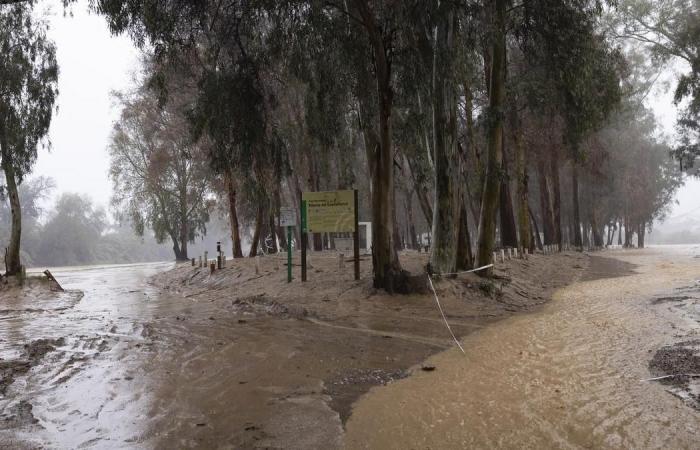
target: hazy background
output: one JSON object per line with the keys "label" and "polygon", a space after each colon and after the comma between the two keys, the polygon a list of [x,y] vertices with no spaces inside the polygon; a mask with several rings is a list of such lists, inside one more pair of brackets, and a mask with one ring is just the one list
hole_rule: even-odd
{"label": "hazy background", "polygon": [[[109,204],[111,185],[108,175],[109,159],[106,147],[111,129],[119,113],[110,96],[111,91],[128,88],[139,63],[139,52],[126,36],[114,37],[110,35],[104,19],[86,12],[86,2],[78,2],[72,9],[71,15],[65,15],[58,1],[44,0],[42,4],[51,25],[50,36],[56,43],[60,68],[58,114],[54,117],[50,132],[52,147],[50,152],[40,152],[33,176],[48,176],[55,180],[56,188],[44,202],[48,210],[62,193],[78,193],[88,195],[97,207],[104,206],[109,220]],[[664,224],[657,224],[648,239],[650,243],[679,243],[700,242],[700,180],[688,179],[677,195],[677,201]],[[656,88],[648,97],[648,103],[655,112],[662,128],[659,132],[673,142],[676,111],[672,103],[672,91],[675,86],[675,74],[670,70],[660,78]],[[228,244],[224,224],[215,224],[212,228],[207,245],[219,239]],[[140,259],[158,259],[169,255],[170,245],[165,244],[162,251],[153,252],[153,256]],[[201,250],[200,245],[192,249],[192,255]]]}

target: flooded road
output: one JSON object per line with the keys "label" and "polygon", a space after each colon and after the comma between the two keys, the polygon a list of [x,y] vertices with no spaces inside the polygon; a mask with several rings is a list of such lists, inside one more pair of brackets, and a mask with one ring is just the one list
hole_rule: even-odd
{"label": "flooded road", "polygon": [[[417,372],[414,376],[383,387],[375,388],[358,402],[348,423],[345,444],[348,448],[647,448],[697,449],[700,441],[700,412],[669,393],[663,384],[641,381],[650,378],[649,361],[660,348],[681,341],[693,341],[700,338],[700,291],[696,281],[700,276],[698,249],[656,248],[639,251],[617,251],[607,255],[637,265],[635,274],[591,280],[583,279],[557,292],[554,300],[540,312],[510,318],[473,333],[462,340],[466,356],[455,349],[436,355],[426,362],[436,370],[429,372]],[[677,288],[684,291],[685,308],[659,299],[675,293]]]}
{"label": "flooded road", "polygon": [[43,358],[22,377],[9,386],[0,400],[4,423],[0,423],[0,448],[77,448],[91,446],[98,448],[122,448],[139,441],[143,432],[143,420],[149,400],[141,363],[152,345],[147,338],[158,293],[145,282],[150,276],[173,267],[172,263],[136,265],[54,269],[53,273],[67,291],[57,297],[27,294],[24,298],[4,300],[0,314],[0,358],[7,361],[26,353],[38,339],[45,346],[39,353]]}
{"label": "flooded road", "polygon": [[[614,259],[569,254],[533,257],[498,269],[501,295],[493,300],[475,277],[440,281],[438,287],[451,324],[462,340],[466,356],[454,349],[430,296],[390,296],[372,291],[365,283],[333,275],[333,262],[313,272],[331,274],[310,284],[289,286],[279,265],[268,260],[260,275],[248,259],[215,274],[185,266],[168,273],[172,263],[53,270],[68,292],[56,296],[30,290],[24,296],[3,298],[0,308],[0,375],[9,382],[0,382],[0,448],[114,449],[233,448],[636,448],[696,448],[700,414],[666,391],[671,387],[641,380],[652,377],[648,363],[659,349],[678,342],[698,340],[700,313],[700,249],[662,249],[601,253]],[[555,300],[541,307],[544,294],[578,276],[576,283],[556,292]]]}

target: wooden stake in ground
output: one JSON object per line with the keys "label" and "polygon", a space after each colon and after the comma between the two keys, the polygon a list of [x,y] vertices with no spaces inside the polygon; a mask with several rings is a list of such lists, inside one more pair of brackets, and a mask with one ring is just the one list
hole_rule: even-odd
{"label": "wooden stake in ground", "polygon": [[57,290],[61,291],[65,291],[64,290],[48,269],[43,272],[49,281],[50,285],[53,283]]}

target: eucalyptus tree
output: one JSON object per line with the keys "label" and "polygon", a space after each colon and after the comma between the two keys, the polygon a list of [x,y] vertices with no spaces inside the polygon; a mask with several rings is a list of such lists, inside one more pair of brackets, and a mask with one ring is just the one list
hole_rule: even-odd
{"label": "eucalyptus tree", "polygon": [[673,152],[681,164],[681,168],[692,168],[694,161],[700,154],[700,0],[667,0],[663,1],[645,0],[620,0],[615,9],[610,12],[610,22],[613,33],[626,42],[635,42],[645,49],[657,67],[679,60],[684,73],[680,76],[675,92],[675,104],[680,105],[687,101],[678,122],[681,138],[679,144]]}
{"label": "eucalyptus tree", "polygon": [[46,34],[48,26],[46,22],[36,18],[33,9],[34,1],[27,1],[7,6],[0,6],[0,161],[5,177],[5,192],[9,198],[12,215],[12,228],[10,242],[5,254],[6,271],[8,275],[16,274],[21,270],[20,252],[21,230],[21,205],[18,186],[30,171],[36,160],[39,146],[49,144],[46,137],[50,126],[57,94],[58,67],[55,47]]}
{"label": "eucalyptus tree", "polygon": [[143,84],[131,92],[121,93],[116,96],[122,108],[120,118],[115,124],[109,147],[110,159],[110,174],[113,184],[112,203],[120,219],[128,219],[139,236],[143,236],[146,228],[152,229],[159,244],[171,239],[176,260],[188,260],[187,247],[197,236],[206,232],[206,224],[209,219],[211,181],[206,156],[206,139],[194,143],[188,131],[186,114],[191,97],[184,86],[177,86],[180,90],[165,106],[161,106],[155,93]]}

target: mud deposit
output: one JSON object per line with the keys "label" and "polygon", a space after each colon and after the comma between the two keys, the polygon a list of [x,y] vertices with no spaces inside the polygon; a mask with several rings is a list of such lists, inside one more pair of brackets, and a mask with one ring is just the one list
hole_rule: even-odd
{"label": "mud deposit", "polygon": [[672,386],[670,391],[685,401],[691,406],[700,410],[700,390],[696,380],[700,378],[700,340],[682,342],[669,346],[664,347],[657,351],[649,364],[650,370],[654,377],[665,377],[655,381]]}
{"label": "mud deposit", "polygon": [[614,251],[601,253],[610,260],[592,260],[591,270],[577,282],[556,292],[553,300],[536,313],[511,317],[462,338],[465,355],[454,348],[429,358],[425,364],[436,368],[432,371],[414,371],[411,376],[382,387],[376,387],[355,403],[346,427],[345,444],[347,448],[622,448],[697,449],[700,414],[679,400],[674,389],[692,390],[693,378],[646,381],[655,375],[692,368],[697,361],[690,348],[698,338],[698,312],[693,299],[654,301],[679,294],[694,298],[694,294],[673,290],[688,284],[700,271],[692,249],[656,248],[639,251]]}
{"label": "mud deposit", "polygon": [[[214,274],[188,266],[150,265],[52,271],[66,288],[83,290],[86,296],[78,302],[67,298],[7,299],[0,314],[3,361],[28,361],[23,344],[46,338],[54,348],[21,373],[16,372],[0,400],[0,410],[8,425],[0,431],[0,440],[13,448],[335,448],[343,445],[344,426],[357,399],[373,387],[390,386],[415,373],[430,373],[421,364],[427,357],[455,346],[430,295],[389,296],[371,288],[370,259],[362,258],[362,281],[353,280],[351,266],[341,272],[335,258],[311,253],[310,282],[287,284],[283,259],[263,257],[261,273],[256,273],[253,260],[238,260]],[[587,255],[568,254],[510,261],[497,267],[495,280],[488,282],[470,274],[436,281],[436,288],[450,324],[458,336],[466,336],[517,313],[539,311],[554,290],[579,277],[590,263]],[[402,266],[418,274],[427,262],[425,254],[402,253]]]}

